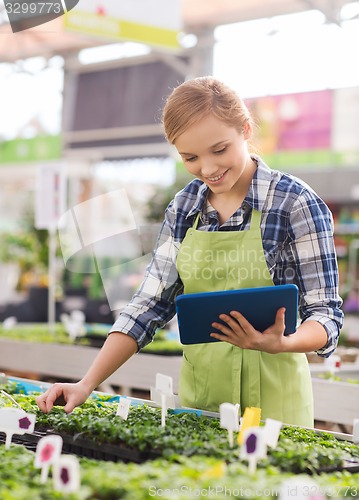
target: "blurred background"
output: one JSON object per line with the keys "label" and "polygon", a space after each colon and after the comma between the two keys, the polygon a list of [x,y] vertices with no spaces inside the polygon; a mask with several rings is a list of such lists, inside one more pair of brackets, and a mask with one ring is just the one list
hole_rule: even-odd
{"label": "blurred background", "polygon": [[0,321],[30,323],[59,321],[62,315],[82,310],[85,323],[111,324],[121,308],[131,297],[142,277],[166,206],[175,192],[190,180],[174,151],[162,138],[161,109],[167,96],[177,84],[191,77],[212,74],[235,88],[244,98],[258,125],[253,141],[254,148],[273,168],[293,173],[310,184],[331,208],[335,222],[335,238],[340,270],[340,289],[347,317],[342,337],[349,345],[358,346],[359,278],[358,274],[359,226],[359,71],[357,51],[359,44],[359,3],[342,0],[100,0],[81,0],[64,14],[53,18],[33,14],[30,28],[28,14],[13,19],[0,0]]}

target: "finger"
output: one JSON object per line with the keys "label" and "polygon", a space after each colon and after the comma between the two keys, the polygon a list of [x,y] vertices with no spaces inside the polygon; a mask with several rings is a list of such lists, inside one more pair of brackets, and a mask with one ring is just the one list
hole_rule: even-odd
{"label": "finger", "polygon": [[47,413],[47,410],[45,396],[44,394],[36,398],[36,402],[41,411],[44,411],[42,412]]}
{"label": "finger", "polygon": [[72,412],[76,406],[77,406],[75,400],[74,402],[74,398],[70,398],[69,400],[64,407],[64,411],[68,414]]}
{"label": "finger", "polygon": [[218,340],[223,341],[229,343],[233,345],[237,345],[233,339],[232,340],[229,336],[222,334],[213,332],[209,334],[211,335],[210,336],[217,339]]}
{"label": "finger", "polygon": [[55,402],[61,398],[62,397],[64,397],[63,389],[62,385],[60,385],[54,384],[50,389],[45,399],[46,408],[46,412],[48,412],[52,409],[55,404]]}
{"label": "finger", "polygon": [[282,308],[278,309],[277,314],[276,312],[275,325],[276,329],[280,330],[283,333],[285,329],[285,314],[286,310],[283,306]]}
{"label": "finger", "polygon": [[241,327],[241,325],[238,320],[232,316],[226,314],[222,314],[219,316],[221,320],[228,324],[232,330],[235,328]]}
{"label": "finger", "polygon": [[241,326],[242,330],[246,333],[248,333],[254,329],[251,323],[238,311],[231,311],[230,314],[231,317],[235,319],[237,323]]}
{"label": "finger", "polygon": [[[230,336],[232,333],[233,335],[233,330],[229,327],[225,325],[222,323],[213,322],[212,324],[213,328],[217,329],[218,330],[223,334],[227,336]],[[217,333],[219,332],[215,332],[213,333]]]}
{"label": "finger", "polygon": [[39,407],[43,412],[47,413],[47,408],[46,401],[48,396],[50,392],[52,387],[46,390],[46,391],[36,398],[36,402]]}

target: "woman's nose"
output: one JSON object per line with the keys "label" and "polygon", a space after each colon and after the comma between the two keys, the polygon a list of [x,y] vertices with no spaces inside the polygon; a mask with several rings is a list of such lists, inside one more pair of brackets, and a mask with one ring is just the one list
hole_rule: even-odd
{"label": "woman's nose", "polygon": [[201,161],[200,168],[201,172],[204,177],[212,177],[212,176],[217,174],[218,170],[218,167],[216,163],[212,160],[205,160],[205,159]]}

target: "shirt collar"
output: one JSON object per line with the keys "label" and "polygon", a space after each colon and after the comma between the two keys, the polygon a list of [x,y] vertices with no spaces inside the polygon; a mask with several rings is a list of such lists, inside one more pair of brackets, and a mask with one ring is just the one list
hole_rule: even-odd
{"label": "shirt collar", "polygon": [[[252,154],[251,157],[257,164],[257,168],[252,180],[246,196],[244,202],[251,206],[253,208],[259,211],[262,211],[266,200],[271,180],[271,170],[261,158],[257,155]],[[205,183],[202,183],[198,190],[194,204],[185,217],[188,218],[200,212],[204,212],[204,209],[209,189]]]}
{"label": "shirt collar", "polygon": [[198,190],[196,198],[194,203],[192,207],[189,211],[186,216],[186,218],[188,218],[198,213],[199,212],[203,211],[207,197],[209,189],[207,185],[204,183],[202,183]]}
{"label": "shirt collar", "polygon": [[272,171],[262,159],[257,155],[252,154],[251,157],[257,164],[257,168],[255,172],[244,201],[246,203],[256,210],[263,211],[264,206],[266,201],[272,177]]}

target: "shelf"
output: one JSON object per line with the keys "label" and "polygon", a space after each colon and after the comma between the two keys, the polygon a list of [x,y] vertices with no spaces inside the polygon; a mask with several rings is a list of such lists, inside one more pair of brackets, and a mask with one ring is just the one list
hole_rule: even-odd
{"label": "shelf", "polygon": [[[93,347],[73,345],[49,344],[15,341],[7,339],[0,339],[0,371],[13,371],[26,374],[35,372],[41,377],[48,377],[62,379],[78,380],[83,376],[101,349]],[[143,354],[139,353],[131,357],[123,366],[107,379],[106,384],[100,388],[110,393],[110,385],[121,386],[122,394],[131,395],[132,389],[148,390],[155,385],[156,372],[165,373],[173,378],[174,391],[178,393],[178,385],[182,356],[164,356],[152,354]]]}

